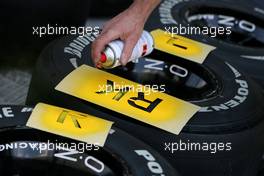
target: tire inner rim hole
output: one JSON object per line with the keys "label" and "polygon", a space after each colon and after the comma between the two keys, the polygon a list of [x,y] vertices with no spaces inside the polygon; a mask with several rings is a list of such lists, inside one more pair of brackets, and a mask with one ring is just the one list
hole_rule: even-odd
{"label": "tire inner rim hole", "polygon": [[[37,150],[36,144],[48,144],[47,141],[56,143],[60,143],[64,146],[67,144],[72,146],[73,141],[43,132],[33,130],[25,128],[12,129],[1,131],[1,146],[7,146],[9,147],[0,152],[0,174],[9,175],[25,176],[35,174],[42,176],[53,175],[63,175],[67,176],[74,175],[86,176],[98,174],[103,162],[104,166],[103,175],[107,172],[109,176],[121,175],[125,175],[130,172],[124,162],[125,161],[119,161],[118,157],[113,155],[112,153],[104,149],[100,149],[96,151],[80,151],[83,153],[76,153],[76,150],[71,148],[74,152],[70,153],[65,149],[57,149],[53,150],[45,149],[41,151]],[[54,156],[59,153],[60,154],[66,153],[67,159]],[[35,145],[35,150],[31,147]],[[23,145],[23,148],[18,147]],[[62,140],[57,140],[59,138]]]}
{"label": "tire inner rim hole", "polygon": [[232,45],[241,46],[251,48],[264,48],[264,21],[256,17],[251,14],[245,14],[247,13],[237,11],[233,9],[222,8],[212,7],[196,6],[188,9],[184,14],[185,21],[191,26],[203,28],[204,27],[230,27],[231,33],[230,35],[216,35],[215,39]]}
{"label": "tire inner rim hole", "polygon": [[[146,57],[141,58],[140,57],[136,63],[130,63],[125,67],[118,67],[114,69],[106,70],[113,74],[121,76],[135,82],[139,83],[143,85],[147,85],[153,88],[158,87],[160,91],[162,91],[168,94],[187,101],[200,101],[211,98],[217,96],[221,88],[221,84],[213,72],[208,69],[204,66],[166,53],[154,50],[152,54]],[[163,85],[164,89],[160,89],[161,85]]]}

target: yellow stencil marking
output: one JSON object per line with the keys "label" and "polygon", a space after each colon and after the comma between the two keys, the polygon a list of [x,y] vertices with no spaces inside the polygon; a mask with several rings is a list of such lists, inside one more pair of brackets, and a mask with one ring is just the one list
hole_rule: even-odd
{"label": "yellow stencil marking", "polygon": [[[154,91],[150,91],[147,93],[143,91],[139,92],[131,88],[142,86],[142,85],[92,67],[84,65],[82,65],[67,76],[57,85],[55,89],[68,94],[93,103],[117,112],[138,120],[162,129],[175,134],[178,134],[187,122],[200,108],[197,106],[184,101],[161,92]],[[149,89],[145,86],[145,91]]]}
{"label": "yellow stencil marking", "polygon": [[159,29],[152,31],[151,34],[154,40],[154,48],[173,55],[189,60],[195,62],[202,64],[210,52],[215,49],[215,47],[192,40],[176,34],[173,35],[160,29]]}
{"label": "yellow stencil marking", "polygon": [[62,108],[41,103],[38,103],[34,109],[26,125],[33,128],[52,133],[71,138],[77,140],[92,144],[97,144],[95,145],[103,146],[113,123],[109,121],[98,118],[97,117],[82,113]]}

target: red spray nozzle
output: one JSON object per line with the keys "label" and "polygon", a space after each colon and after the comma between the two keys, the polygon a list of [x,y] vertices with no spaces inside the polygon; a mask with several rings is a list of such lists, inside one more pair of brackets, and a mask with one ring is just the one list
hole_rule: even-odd
{"label": "red spray nozzle", "polygon": [[104,54],[106,53],[101,53],[100,63],[101,61],[101,63],[105,63],[107,59],[106,55]]}

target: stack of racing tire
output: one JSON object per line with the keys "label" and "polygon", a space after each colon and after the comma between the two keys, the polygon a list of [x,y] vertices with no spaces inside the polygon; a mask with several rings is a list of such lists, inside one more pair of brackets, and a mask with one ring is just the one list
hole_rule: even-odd
{"label": "stack of racing tire", "polygon": [[0,150],[0,175],[9,176],[17,175],[21,176],[36,175],[46,176],[53,175],[60,176],[58,175],[68,176],[72,175],[85,176],[89,175],[100,176],[119,176],[133,175],[137,176],[146,175],[173,175],[178,176],[178,174],[172,166],[159,154],[149,146],[132,136],[115,127],[113,127],[103,148],[95,145],[91,145],[66,138],[60,136],[26,127],[26,124],[29,118],[33,108],[25,106],[1,105],[0,134],[1,139]]}
{"label": "stack of racing tire", "polygon": [[[186,35],[186,37],[215,46],[216,50],[210,53],[202,65],[167,53],[156,50],[150,55],[140,59],[135,63],[130,63],[125,67],[119,67],[105,71],[144,85],[165,85],[167,94],[188,101],[201,107],[200,111],[187,123],[179,135],[175,135],[135,120],[113,111],[57,91],[53,88],[68,74],[83,64],[93,66],[91,58],[91,44],[97,36],[93,34],[88,34],[82,37],[78,36],[68,36],[52,42],[43,50],[38,60],[32,80],[27,101],[28,105],[34,106],[37,102],[43,102],[75,110],[104,118],[115,122],[115,131],[104,148],[97,153],[84,153],[85,157],[94,156],[98,161],[105,160],[105,171],[115,175],[177,175],[175,169],[183,176],[255,176],[263,174],[263,167],[262,156],[264,152],[264,96],[263,92],[264,80],[264,24],[264,9],[250,2],[240,1],[220,0],[163,0],[151,16],[145,27],[150,31],[159,28],[164,30],[181,25],[185,26],[212,27],[230,27],[232,33],[227,36]],[[29,170],[22,158],[35,166],[39,162],[48,162],[42,168],[36,167],[38,169],[49,168],[62,171],[69,174],[75,170],[82,172],[92,172],[87,170],[87,163],[77,160],[75,165],[67,161],[61,161],[53,158],[54,153],[62,151],[54,151],[41,156],[33,152],[28,155],[19,155],[19,151],[5,153],[3,164],[11,162],[15,170]],[[57,136],[42,132],[30,132],[35,130],[24,128],[23,126],[27,117],[18,110],[17,116],[24,116],[3,123],[3,139],[10,140],[5,142],[28,141],[38,141],[42,142],[48,139],[55,140]],[[139,148],[152,154],[139,157],[135,151]],[[6,133],[15,129],[14,133]],[[64,137],[60,140],[69,140]],[[5,166],[1,169],[5,171]]]}

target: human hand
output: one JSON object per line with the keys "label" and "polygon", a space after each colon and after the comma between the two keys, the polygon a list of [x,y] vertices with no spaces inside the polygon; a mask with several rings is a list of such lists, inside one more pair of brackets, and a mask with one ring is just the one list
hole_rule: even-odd
{"label": "human hand", "polygon": [[92,58],[97,67],[101,67],[100,59],[101,53],[104,49],[106,45],[112,41],[117,39],[121,39],[124,43],[124,48],[121,55],[120,61],[122,65],[126,65],[128,61],[131,56],[133,50],[143,31],[144,25],[149,15],[159,1],[155,0],[149,0],[153,2],[157,1],[155,5],[151,4],[147,8],[145,0],[138,0],[133,3],[129,8],[115,17],[105,24],[101,33],[96,40],[92,43]]}

